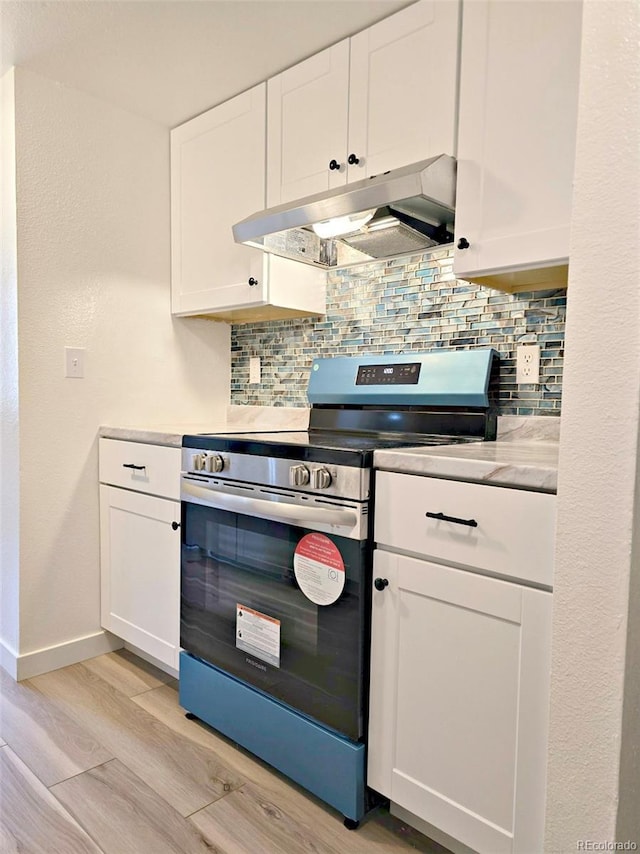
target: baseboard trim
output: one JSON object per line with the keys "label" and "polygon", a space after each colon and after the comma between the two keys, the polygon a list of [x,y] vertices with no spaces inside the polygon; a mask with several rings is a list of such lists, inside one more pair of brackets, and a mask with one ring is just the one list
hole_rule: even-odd
{"label": "baseboard trim", "polygon": [[17,654],[14,649],[4,642],[5,641],[0,640],[0,665],[15,681],[17,678]]}
{"label": "baseboard trim", "polygon": [[123,641],[105,630],[94,634],[75,639],[64,643],[40,649],[26,654],[18,655],[3,644],[2,648],[2,666],[16,681],[20,681],[122,648]]}

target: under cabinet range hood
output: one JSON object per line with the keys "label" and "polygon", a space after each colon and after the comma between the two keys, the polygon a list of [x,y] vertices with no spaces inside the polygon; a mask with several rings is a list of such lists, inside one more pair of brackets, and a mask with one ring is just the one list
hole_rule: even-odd
{"label": "under cabinet range hood", "polygon": [[328,269],[415,252],[453,241],[456,161],[446,154],[435,157],[350,184],[256,213],[233,226],[234,240],[272,253]]}

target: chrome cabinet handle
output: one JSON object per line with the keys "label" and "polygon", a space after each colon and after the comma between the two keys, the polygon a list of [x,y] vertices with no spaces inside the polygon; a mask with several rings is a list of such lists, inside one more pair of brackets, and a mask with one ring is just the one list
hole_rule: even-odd
{"label": "chrome cabinet handle", "polygon": [[477,528],[478,524],[475,519],[470,519],[466,520],[461,518],[448,516],[440,512],[439,513],[427,512],[426,511],[425,516],[431,518],[442,521],[445,521]]}

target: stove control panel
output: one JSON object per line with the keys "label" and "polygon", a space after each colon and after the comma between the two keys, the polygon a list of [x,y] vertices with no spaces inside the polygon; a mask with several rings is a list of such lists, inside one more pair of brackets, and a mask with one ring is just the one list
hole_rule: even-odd
{"label": "stove control panel", "polygon": [[312,470],[312,485],[314,489],[326,489],[332,484],[332,476],[328,469],[324,467],[319,467]]}
{"label": "stove control panel", "polygon": [[301,464],[290,466],[289,473],[289,482],[290,486],[298,487],[307,485],[310,481],[310,473],[308,468]]}
{"label": "stove control panel", "polygon": [[203,471],[210,473],[220,473],[225,467],[225,460],[220,454],[198,453],[194,453],[191,459],[191,470],[196,472]]}
{"label": "stove control panel", "polygon": [[205,468],[207,472],[216,473],[222,472],[225,466],[225,461],[221,455],[217,454],[208,454],[205,459]]}
{"label": "stove control panel", "polygon": [[276,490],[295,491],[309,495],[364,501],[370,497],[371,469],[367,467],[335,464],[312,460],[304,460],[266,456],[248,453],[214,449],[183,447],[181,476],[183,481],[202,484],[226,484],[230,486],[243,483],[265,487],[267,491]]}
{"label": "stove control panel", "polygon": [[323,490],[328,488],[331,484],[333,480],[332,476],[329,470],[325,466],[315,467],[310,470],[304,464],[297,464],[291,466],[289,470],[289,485],[293,487],[300,487],[310,484],[314,490]]}
{"label": "stove control panel", "polygon": [[421,364],[417,362],[410,362],[401,364],[383,364],[363,365],[359,366],[356,379],[356,385],[418,385],[420,374]]}

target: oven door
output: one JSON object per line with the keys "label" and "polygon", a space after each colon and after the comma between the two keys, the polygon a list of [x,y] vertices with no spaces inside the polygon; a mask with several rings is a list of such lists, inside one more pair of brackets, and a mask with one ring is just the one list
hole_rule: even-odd
{"label": "oven door", "polygon": [[182,491],[181,645],[185,650],[356,741],[364,736],[366,658],[369,638],[369,546],[365,507],[354,502],[335,502],[287,492],[184,475]]}

